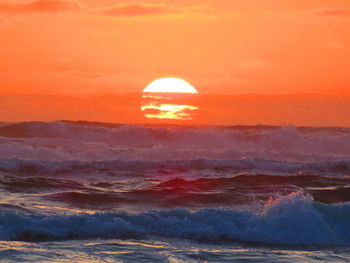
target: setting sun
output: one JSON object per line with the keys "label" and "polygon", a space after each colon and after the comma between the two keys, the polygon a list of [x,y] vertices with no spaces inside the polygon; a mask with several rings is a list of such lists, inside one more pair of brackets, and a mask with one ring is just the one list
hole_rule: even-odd
{"label": "setting sun", "polygon": [[184,80],[177,78],[161,78],[154,81],[143,90],[141,109],[147,119],[160,120],[178,120],[176,121],[192,120],[195,112],[200,108],[192,105],[191,101],[198,92],[194,87]]}
{"label": "setting sun", "polygon": [[87,0],[0,0],[0,262],[144,262],[218,262],[227,263],[239,261],[280,262],[319,262],[350,261],[350,0]]}
{"label": "setting sun", "polygon": [[194,87],[185,81],[181,79],[177,78],[163,78],[155,80],[144,89],[143,92],[156,93],[188,93],[197,94],[198,92]]}

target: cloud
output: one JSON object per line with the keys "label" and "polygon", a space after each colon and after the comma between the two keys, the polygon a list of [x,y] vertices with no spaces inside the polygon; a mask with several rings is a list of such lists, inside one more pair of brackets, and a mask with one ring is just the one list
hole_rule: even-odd
{"label": "cloud", "polygon": [[160,4],[154,4],[136,3],[132,3],[130,4],[120,4],[102,11],[102,13],[109,15],[116,16],[139,16],[158,15],[163,14],[176,13],[177,9],[173,7],[168,6],[164,3]]}
{"label": "cloud", "polygon": [[49,13],[53,13],[65,11],[75,11],[81,8],[81,4],[76,0],[34,0],[30,1],[10,1],[0,2],[0,12],[5,13],[42,13],[40,12]]}
{"label": "cloud", "polygon": [[319,15],[328,16],[350,16],[350,8],[330,8],[326,9],[319,9],[315,10],[315,13]]}
{"label": "cloud", "polygon": [[164,3],[157,4],[137,3],[130,3],[128,4],[119,4],[109,8],[100,11],[101,14],[109,15],[113,16],[122,17],[148,16],[157,15],[161,15],[182,14],[192,12],[203,13],[209,11],[209,8],[204,6],[198,6],[183,8],[168,5]]}

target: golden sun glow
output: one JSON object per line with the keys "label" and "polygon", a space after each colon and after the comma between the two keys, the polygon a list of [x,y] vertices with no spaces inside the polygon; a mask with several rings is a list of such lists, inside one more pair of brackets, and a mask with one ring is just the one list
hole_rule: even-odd
{"label": "golden sun glow", "polygon": [[192,120],[195,113],[199,108],[193,105],[191,101],[199,92],[191,85],[182,79],[176,78],[162,78],[154,81],[143,90],[142,102],[141,109],[145,115],[145,117],[149,119],[168,120]]}
{"label": "golden sun glow", "polygon": [[143,92],[148,93],[186,93],[197,94],[198,92],[194,87],[185,81],[181,79],[177,78],[163,78],[155,80],[144,89]]}
{"label": "golden sun glow", "polygon": [[164,119],[183,120],[190,120],[192,119],[191,114],[188,112],[198,110],[198,107],[193,106],[189,105],[181,105],[163,104],[159,105],[149,104],[151,105],[143,106],[141,107],[142,111],[147,112],[145,111],[150,110],[152,112],[152,110],[156,112],[154,113],[145,113],[145,116],[150,119]]}

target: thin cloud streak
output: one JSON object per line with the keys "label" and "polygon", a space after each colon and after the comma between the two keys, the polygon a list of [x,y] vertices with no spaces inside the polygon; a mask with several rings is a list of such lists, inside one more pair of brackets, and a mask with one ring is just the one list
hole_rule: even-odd
{"label": "thin cloud streak", "polygon": [[76,0],[35,0],[33,1],[28,1],[19,3],[19,2],[14,3],[10,1],[0,3],[0,12],[3,13],[54,13],[66,11],[78,11],[82,6],[80,2]]}
{"label": "thin cloud streak", "polygon": [[118,17],[131,17],[144,16],[167,15],[172,15],[192,13],[210,13],[210,7],[204,6],[179,7],[168,5],[165,3],[154,4],[142,3],[130,3],[128,4],[119,4],[99,11],[100,14],[108,15]]}
{"label": "thin cloud streak", "polygon": [[133,3],[129,4],[120,4],[110,8],[103,10],[101,13],[108,15],[115,16],[126,16],[124,17],[133,16],[146,16],[150,15],[171,14],[177,13],[180,11],[176,8],[171,6],[169,6],[163,3],[159,4],[154,4],[136,3]]}
{"label": "thin cloud streak", "polygon": [[316,14],[324,16],[350,16],[350,8],[326,8],[324,9],[318,9],[314,11]]}

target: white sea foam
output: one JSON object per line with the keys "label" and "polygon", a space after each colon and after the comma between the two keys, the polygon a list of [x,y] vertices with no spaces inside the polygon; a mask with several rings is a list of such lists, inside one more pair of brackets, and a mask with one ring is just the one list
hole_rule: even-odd
{"label": "white sea foam", "polygon": [[[168,128],[164,127],[149,127],[124,125],[113,128],[108,128],[100,126],[86,126],[63,122],[55,122],[53,123],[27,123],[12,126],[13,134],[18,133],[18,138],[0,137],[0,158],[17,158],[33,160],[85,160],[90,161],[113,160],[172,160],[185,159],[189,160],[198,158],[215,160],[244,159],[266,159],[270,160],[296,162],[338,160],[350,159],[350,131],[346,130],[328,129],[305,130],[292,127],[263,128],[259,127],[241,128],[195,127],[191,128],[177,127]],[[11,132],[7,132],[5,136],[11,136]],[[0,126],[0,136],[2,131]]]}
{"label": "white sea foam", "polygon": [[208,209],[191,212],[183,209],[168,211],[152,211],[140,214],[114,213],[92,214],[94,215],[83,214],[66,216],[28,215],[10,212],[0,213],[0,240],[25,240],[29,241],[57,239],[110,238],[121,239],[125,238],[142,239],[153,237],[183,238],[204,241],[221,241],[225,240],[266,243],[305,245],[350,245],[350,204],[327,205],[316,203],[309,197],[297,193],[268,203],[263,211],[257,214],[251,211],[239,211],[223,209]]}

